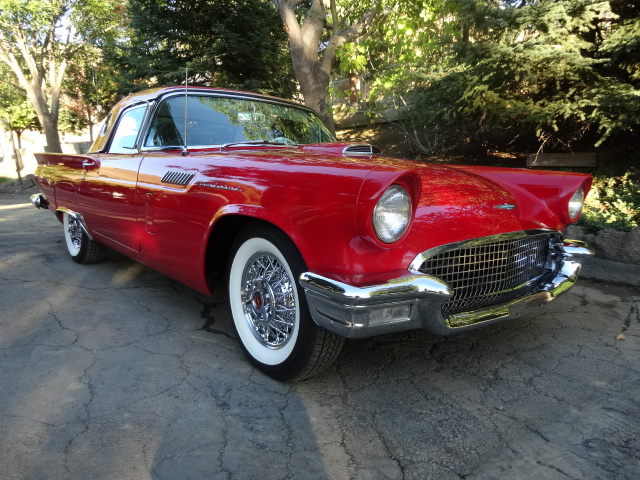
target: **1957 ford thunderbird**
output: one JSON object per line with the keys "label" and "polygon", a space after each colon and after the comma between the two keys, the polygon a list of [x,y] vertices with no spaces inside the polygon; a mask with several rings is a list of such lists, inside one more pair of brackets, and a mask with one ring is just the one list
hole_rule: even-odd
{"label": "1957 ford thunderbird", "polygon": [[372,145],[337,143],[312,110],[295,103],[257,94],[202,88],[166,87],[132,95],[116,105],[87,155],[38,154],[37,180],[42,191],[31,198],[36,206],[50,209],[62,223],[69,255],[81,265],[100,261],[109,247],[208,295],[221,277],[226,279],[233,321],[240,344],[250,361],[266,374],[282,381],[310,377],[334,362],[345,338],[357,338],[419,328],[441,336],[519,316],[526,308],[552,299],[575,283],[580,267],[579,256],[592,253],[584,243],[563,239],[563,228],[579,218],[592,177],[574,173],[463,166],[442,166],[385,157]]}

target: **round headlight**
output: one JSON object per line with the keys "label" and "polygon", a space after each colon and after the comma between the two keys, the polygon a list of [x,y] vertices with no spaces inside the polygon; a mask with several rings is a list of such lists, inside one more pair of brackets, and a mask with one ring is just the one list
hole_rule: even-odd
{"label": "round headlight", "polygon": [[571,220],[576,220],[580,214],[582,210],[584,201],[584,192],[582,187],[579,187],[574,193],[569,201],[568,206],[568,213]]}
{"label": "round headlight", "polygon": [[412,213],[411,199],[406,189],[398,185],[392,185],[383,193],[374,210],[373,215],[373,224],[376,234],[381,241],[385,243],[392,243],[398,240],[405,232],[410,222]]}

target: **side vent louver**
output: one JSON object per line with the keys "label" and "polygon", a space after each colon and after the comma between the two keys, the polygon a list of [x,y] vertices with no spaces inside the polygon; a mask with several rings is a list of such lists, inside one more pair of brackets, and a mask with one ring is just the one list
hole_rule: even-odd
{"label": "side vent louver", "polygon": [[346,147],[343,151],[343,155],[348,156],[363,156],[380,155],[381,151],[378,147],[368,144],[354,144]]}
{"label": "side vent louver", "polygon": [[162,177],[161,182],[164,183],[181,186],[184,187],[194,178],[195,174],[186,172],[174,171],[169,171]]}

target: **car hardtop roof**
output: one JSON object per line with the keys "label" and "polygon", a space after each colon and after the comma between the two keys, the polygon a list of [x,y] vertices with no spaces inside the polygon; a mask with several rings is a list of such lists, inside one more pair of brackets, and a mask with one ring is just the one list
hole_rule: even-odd
{"label": "car hardtop roof", "polygon": [[[198,92],[214,94],[219,93],[225,96],[230,96],[245,99],[252,99],[261,100],[273,103],[283,103],[298,108],[313,110],[302,104],[293,101],[258,93],[249,92],[211,87],[193,86],[188,86],[188,93]],[[152,101],[172,93],[185,91],[185,86],[169,86],[150,89],[131,94],[121,100],[118,104],[119,110],[138,103]]]}

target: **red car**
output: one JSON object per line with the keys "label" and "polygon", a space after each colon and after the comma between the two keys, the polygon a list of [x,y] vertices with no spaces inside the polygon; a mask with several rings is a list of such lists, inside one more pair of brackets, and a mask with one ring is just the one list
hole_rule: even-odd
{"label": "red car", "polygon": [[234,324],[241,346],[254,366],[278,380],[302,379],[323,370],[336,359],[344,340],[419,328],[442,336],[518,316],[525,306],[550,300],[574,284],[581,266],[574,256],[591,253],[586,244],[562,239],[564,226],[577,220],[592,177],[575,173],[460,166],[445,166],[388,158],[371,145],[337,143],[312,110],[298,104],[267,96],[216,89],[171,87],[134,94],[116,105],[87,155],[39,154],[36,176],[43,192],[31,198],[36,206],[50,209],[63,224],[68,252],[77,263],[88,264],[102,260],[107,246],[209,295],[218,280],[226,276]]}

